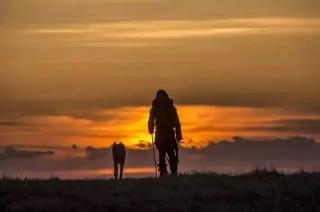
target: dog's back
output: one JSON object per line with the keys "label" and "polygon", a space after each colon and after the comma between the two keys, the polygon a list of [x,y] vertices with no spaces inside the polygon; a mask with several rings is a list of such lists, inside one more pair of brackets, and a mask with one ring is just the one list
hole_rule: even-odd
{"label": "dog's back", "polygon": [[114,143],[112,149],[114,163],[123,164],[124,164],[126,156],[126,149],[123,143],[118,144]]}

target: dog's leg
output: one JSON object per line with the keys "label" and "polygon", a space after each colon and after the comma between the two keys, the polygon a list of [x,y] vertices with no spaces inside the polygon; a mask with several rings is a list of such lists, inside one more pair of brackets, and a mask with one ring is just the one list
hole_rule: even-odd
{"label": "dog's leg", "polygon": [[114,163],[114,178],[117,179],[118,177],[118,165],[115,161]]}

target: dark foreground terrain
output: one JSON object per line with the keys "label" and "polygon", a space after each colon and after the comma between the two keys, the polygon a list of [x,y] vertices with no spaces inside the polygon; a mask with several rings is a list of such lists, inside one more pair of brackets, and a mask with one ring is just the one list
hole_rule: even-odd
{"label": "dark foreground terrain", "polygon": [[290,175],[286,175],[273,171],[255,171],[248,174],[234,176],[213,174],[204,174],[184,175],[174,178],[148,179],[127,179],[122,181],[106,180],[61,180],[57,179],[43,180],[19,180],[3,178],[0,182],[0,211],[131,211],[238,211],[264,211],[268,212],[275,211],[320,211],[320,173],[298,173]]}

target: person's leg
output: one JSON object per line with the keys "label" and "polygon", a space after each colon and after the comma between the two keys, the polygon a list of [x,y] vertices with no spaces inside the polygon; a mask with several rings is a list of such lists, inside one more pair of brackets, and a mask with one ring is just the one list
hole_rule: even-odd
{"label": "person's leg", "polygon": [[160,176],[166,176],[167,174],[166,161],[165,157],[166,155],[166,151],[163,151],[163,149],[159,149],[159,165],[158,163],[159,168]]}
{"label": "person's leg", "polygon": [[123,173],[124,163],[120,163],[120,179],[124,178],[123,177]]}
{"label": "person's leg", "polygon": [[114,163],[114,178],[117,179],[118,177],[118,165],[115,161]]}
{"label": "person's leg", "polygon": [[169,159],[169,163],[171,174],[171,175],[176,176],[177,174],[178,164],[178,160],[176,155],[173,149],[170,149],[168,152]]}

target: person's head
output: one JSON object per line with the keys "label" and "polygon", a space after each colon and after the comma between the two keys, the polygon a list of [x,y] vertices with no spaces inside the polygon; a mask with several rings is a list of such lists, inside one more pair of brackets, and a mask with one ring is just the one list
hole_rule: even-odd
{"label": "person's head", "polygon": [[156,99],[160,101],[160,102],[164,102],[168,100],[169,100],[169,96],[165,90],[158,90],[156,95]]}

